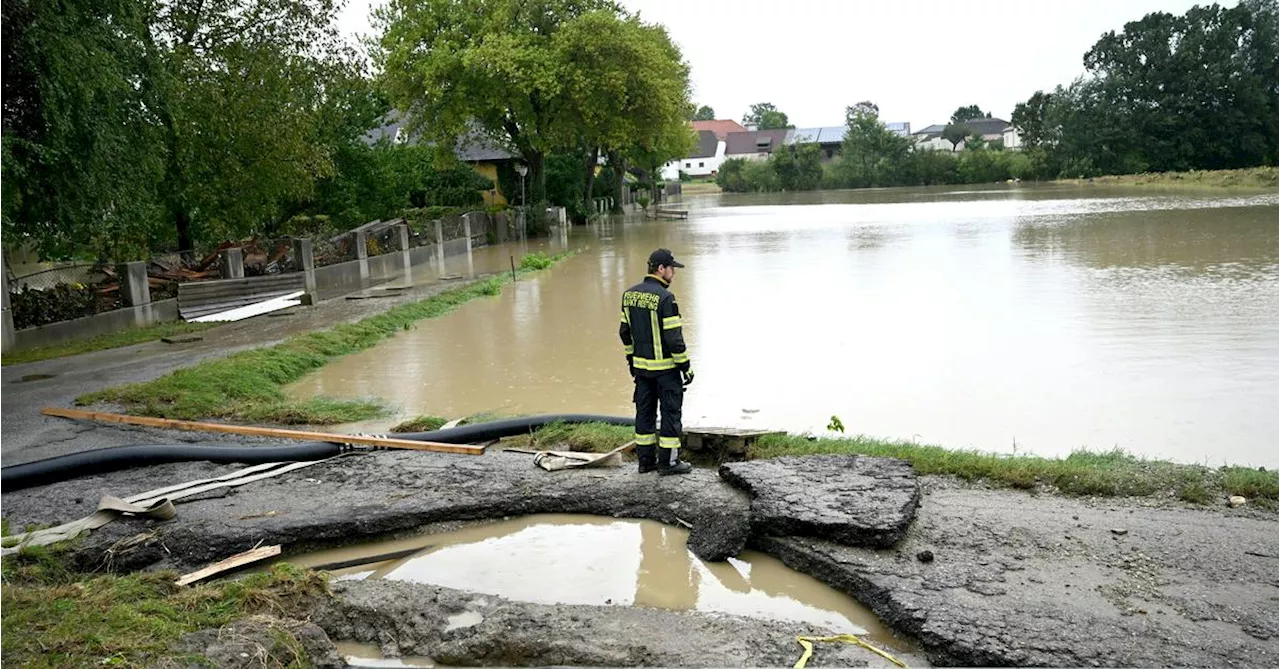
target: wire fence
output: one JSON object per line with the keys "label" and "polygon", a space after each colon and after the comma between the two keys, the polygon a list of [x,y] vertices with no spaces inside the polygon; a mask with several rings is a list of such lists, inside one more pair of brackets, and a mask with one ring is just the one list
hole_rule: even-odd
{"label": "wire fence", "polygon": [[[44,265],[24,265],[6,269],[15,328],[22,329],[92,315],[123,307],[122,288],[117,266],[106,263],[71,262],[51,267]],[[146,259],[147,281],[152,302],[177,297],[180,284],[224,278],[220,254],[230,248],[240,248],[245,277],[262,276],[303,270],[295,249],[295,238],[281,238],[226,243],[211,249],[159,252]],[[314,263],[318,267],[356,260],[359,256],[355,231],[348,231],[332,237],[313,239]],[[401,251],[400,219],[386,223],[362,226],[366,258]],[[472,237],[489,238],[501,227],[505,233],[511,219],[503,212],[471,216]],[[409,220],[408,249],[436,244],[435,220],[422,219]],[[466,228],[460,215],[448,215],[439,219],[444,242],[465,238]]]}

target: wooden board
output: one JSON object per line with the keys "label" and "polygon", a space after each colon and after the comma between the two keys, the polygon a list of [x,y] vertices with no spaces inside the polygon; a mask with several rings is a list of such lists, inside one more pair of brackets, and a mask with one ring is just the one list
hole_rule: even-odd
{"label": "wooden board", "polygon": [[255,548],[232,556],[214,564],[182,576],[175,583],[180,586],[187,585],[236,568],[271,557],[281,554],[281,545],[277,545]]}
{"label": "wooden board", "polygon": [[412,450],[479,455],[485,454],[486,446],[465,445],[370,436],[329,433],[273,428],[187,421],[70,409],[46,407],[40,411],[43,415],[80,420],[90,420],[109,423],[137,425],[169,429],[224,433],[307,441],[321,441],[335,443],[355,444]]}

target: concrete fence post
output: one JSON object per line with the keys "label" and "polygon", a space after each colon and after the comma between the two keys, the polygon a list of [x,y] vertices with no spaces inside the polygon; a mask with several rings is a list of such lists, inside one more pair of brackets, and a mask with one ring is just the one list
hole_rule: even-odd
{"label": "concrete fence post", "polygon": [[442,219],[433,221],[436,243],[437,270],[442,276],[444,273],[444,240]]}
{"label": "concrete fence post", "polygon": [[498,243],[502,243],[506,241],[508,237],[509,227],[509,218],[507,212],[500,212],[495,215],[495,239]]}
{"label": "concrete fence post", "polygon": [[136,261],[117,265],[117,274],[120,284],[120,295],[123,307],[134,307],[134,323],[138,328],[150,324],[151,308],[151,297],[147,272],[148,262]]}
{"label": "concrete fence post", "polygon": [[465,246],[467,255],[470,255],[472,251],[472,236],[473,232],[472,223],[472,213],[467,213],[462,216],[464,235],[466,241]]}
{"label": "concrete fence post", "polygon": [[401,223],[396,225],[397,240],[398,250],[404,252],[408,252],[410,249],[410,233],[408,224],[404,223]]}
{"label": "concrete fence post", "polygon": [[365,232],[360,231],[355,233],[355,242],[360,278],[362,286],[367,282],[370,274],[368,260],[367,237]]}
{"label": "concrete fence post", "polygon": [[3,290],[2,329],[2,337],[0,337],[0,347],[6,352],[10,350],[15,341],[15,329],[12,314],[7,277],[8,271],[0,272],[3,276],[2,286],[0,286]]}
{"label": "concrete fence post", "polygon": [[396,225],[396,236],[397,242],[402,258],[402,270],[404,273],[406,282],[411,280],[411,271],[412,260],[410,252],[411,248],[410,239],[410,229],[408,223],[401,223]]}
{"label": "concrete fence post", "polygon": [[244,278],[244,272],[243,253],[241,248],[227,248],[220,252],[219,257],[221,278],[225,279]]}
{"label": "concrete fence post", "polygon": [[316,297],[316,284],[314,250],[314,245],[312,239],[306,238],[304,239],[294,239],[292,243],[297,269],[304,273],[304,282],[306,293],[303,303],[314,304]]}

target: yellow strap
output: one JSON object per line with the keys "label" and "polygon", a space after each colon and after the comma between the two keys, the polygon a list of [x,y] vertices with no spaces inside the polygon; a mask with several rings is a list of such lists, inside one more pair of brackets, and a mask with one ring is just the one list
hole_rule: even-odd
{"label": "yellow strap", "polygon": [[802,656],[794,666],[794,669],[804,669],[813,652],[812,642],[843,642],[855,644],[874,652],[894,664],[905,669],[907,665],[890,654],[863,641],[857,636],[850,634],[843,634],[834,636],[818,637],[811,637],[797,636],[797,640],[804,649]]}

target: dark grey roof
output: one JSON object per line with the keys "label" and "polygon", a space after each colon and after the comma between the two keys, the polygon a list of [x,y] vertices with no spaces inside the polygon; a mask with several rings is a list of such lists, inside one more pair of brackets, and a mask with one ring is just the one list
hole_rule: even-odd
{"label": "dark grey roof", "polygon": [[785,129],[776,129],[772,130],[764,130],[729,133],[726,140],[726,155],[734,155],[753,154],[761,152],[771,152],[782,144],[790,131]]}
{"label": "dark grey roof", "polygon": [[[515,158],[514,154],[473,126],[467,135],[459,138],[455,153],[458,159],[464,162],[494,161]],[[402,113],[394,109],[386,115],[382,125],[367,132],[363,138],[366,144],[373,145],[383,140],[395,143],[398,137],[406,144],[417,144],[420,138],[416,135],[410,135],[406,119]]]}
{"label": "dark grey roof", "polygon": [[515,158],[515,154],[509,151],[497,142],[477,131],[473,131],[472,133],[459,139],[458,146],[455,150],[458,159],[464,162],[473,162],[505,160]]}
{"label": "dark grey roof", "polygon": [[913,134],[915,135],[940,136],[946,126],[945,124],[934,124],[928,126]]}
{"label": "dark grey roof", "polygon": [[714,157],[717,152],[719,142],[714,131],[708,130],[698,131],[698,141],[691,154],[686,158],[705,158]]}
{"label": "dark grey roof", "polygon": [[974,131],[984,135],[999,134],[1003,133],[1011,124],[1007,121],[997,118],[983,118],[979,119],[972,119],[964,123]]}

